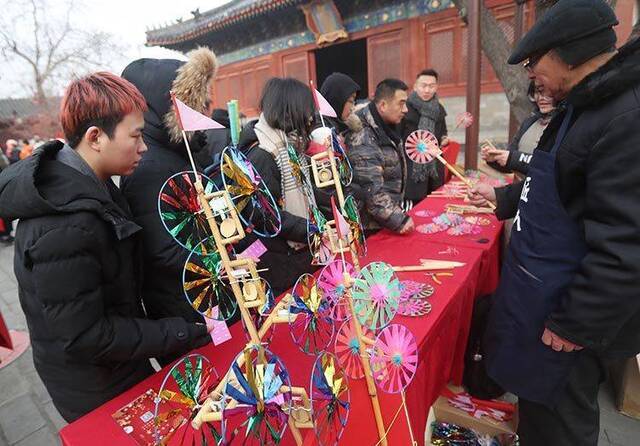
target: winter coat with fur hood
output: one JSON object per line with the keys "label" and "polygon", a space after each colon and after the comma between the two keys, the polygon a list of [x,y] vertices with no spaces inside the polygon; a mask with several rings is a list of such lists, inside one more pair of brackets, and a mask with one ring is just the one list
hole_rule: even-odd
{"label": "winter coat with fur hood", "polygon": [[[608,356],[621,357],[634,355],[640,351],[640,294],[638,290],[640,277],[640,125],[640,38],[620,48],[613,58],[574,87],[542,135],[536,150],[550,151],[566,112],[566,103],[573,105],[574,111],[567,134],[557,151],[556,172],[557,193],[568,214],[581,228],[588,251],[572,283],[565,292],[560,304],[547,320],[547,327],[558,335],[576,344]],[[507,218],[514,216],[523,187],[523,182],[496,190],[498,202],[497,215]]]}
{"label": "winter coat with fur hood", "polygon": [[[122,75],[140,90],[148,106],[148,110],[145,114],[144,141],[148,148],[135,172],[121,181],[121,189],[131,208],[135,222],[142,227],[144,267],[142,294],[146,310],[151,318],[181,316],[190,321],[202,322],[202,317],[191,308],[184,295],[182,283],[182,272],[189,252],[175,242],[163,226],[158,213],[158,196],[162,186],[168,178],[179,172],[192,170],[182,138],[181,131],[172,106],[170,91],[174,92],[177,98],[195,110],[206,114],[207,88],[217,69],[216,56],[207,48],[200,48],[189,53],[187,62],[175,60],[142,59],[134,61],[125,68]],[[196,151],[204,145],[192,138],[191,148]]]}
{"label": "winter coat with fur hood", "polygon": [[358,194],[362,199],[364,210],[362,214],[363,221],[367,229],[374,229],[384,227],[397,232],[406,222],[408,218],[401,207],[404,197],[404,191],[406,183],[407,169],[403,151],[403,146],[399,136],[390,136],[385,129],[373,102],[355,113],[362,125],[361,130],[349,133],[347,138],[348,154],[354,172],[353,183],[359,190]]}

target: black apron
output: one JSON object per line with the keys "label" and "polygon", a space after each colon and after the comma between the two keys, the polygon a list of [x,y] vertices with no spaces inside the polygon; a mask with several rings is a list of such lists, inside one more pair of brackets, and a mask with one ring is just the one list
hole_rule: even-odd
{"label": "black apron", "polygon": [[569,105],[553,146],[550,152],[535,150],[523,189],[514,223],[510,244],[502,269],[501,278],[490,317],[485,340],[488,374],[503,387],[524,399],[553,406],[563,390],[570,371],[580,352],[557,352],[542,343],[541,339],[547,318],[558,307],[563,296],[573,279],[587,250],[583,232],[578,225],[567,213],[557,192],[555,168],[557,151],[566,135],[573,111]]}

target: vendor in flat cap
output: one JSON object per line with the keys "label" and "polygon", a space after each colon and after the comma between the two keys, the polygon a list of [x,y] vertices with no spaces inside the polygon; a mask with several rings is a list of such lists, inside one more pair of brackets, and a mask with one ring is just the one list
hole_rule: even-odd
{"label": "vendor in flat cap", "polygon": [[470,194],[476,204],[488,199],[498,202],[498,216],[516,218],[485,340],[488,374],[506,389],[519,396],[521,446],[597,445],[599,432],[598,387],[603,380],[606,360],[635,356],[640,349],[640,41],[635,40],[616,50],[616,36],[612,27],[618,23],[612,10],[603,0],[561,0],[546,13],[518,44],[508,63],[522,63],[539,90],[559,103],[559,110],[543,134],[534,153],[526,180],[516,185],[496,190],[479,185]]}

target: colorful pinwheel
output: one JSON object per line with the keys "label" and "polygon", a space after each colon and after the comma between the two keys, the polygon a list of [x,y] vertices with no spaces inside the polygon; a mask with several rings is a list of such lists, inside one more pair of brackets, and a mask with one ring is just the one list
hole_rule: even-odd
{"label": "colorful pinwheel", "polygon": [[294,342],[305,354],[316,355],[326,350],[333,337],[334,327],[330,314],[330,304],[317,284],[315,277],[309,274],[303,274],[296,283],[292,291],[292,300],[289,307],[289,323],[291,335]]}
{"label": "colorful pinwheel", "polygon": [[408,135],[405,145],[405,149],[408,156],[414,163],[423,164],[430,162],[442,153],[437,139],[432,133],[424,130],[417,130]]}
{"label": "colorful pinwheel", "polygon": [[[195,177],[193,172],[180,172],[170,177],[161,187],[158,199],[158,211],[162,222],[165,228],[176,241],[187,250],[191,251],[204,240],[212,235],[205,215],[202,211],[195,186]],[[200,179],[207,194],[217,190],[215,184],[205,175],[199,174]]]}
{"label": "colorful pinwheel", "polygon": [[257,171],[243,154],[233,147],[228,147],[223,150],[221,160],[221,170],[224,187],[230,195],[241,218],[247,227],[247,232],[253,232],[260,236],[267,237],[275,237],[281,230],[281,220],[279,210],[273,197]]}
{"label": "colorful pinwheel", "polygon": [[346,151],[334,128],[332,130],[332,145],[340,178],[341,183],[345,186],[349,186],[351,184],[353,177],[353,170],[346,153]]}
{"label": "colorful pinwheel", "polygon": [[290,378],[286,369],[280,359],[263,347],[253,346],[238,355],[231,366],[223,392],[222,429],[222,444],[229,445],[239,444],[244,445],[266,446],[279,444],[286,428],[292,399]]}
{"label": "colorful pinwheel", "polygon": [[335,356],[326,352],[316,358],[313,368],[310,387],[310,395],[314,429],[319,444],[325,446],[333,446],[337,445],[346,425],[350,410],[350,396],[347,379]]}
{"label": "colorful pinwheel", "polygon": [[375,331],[387,326],[396,314],[400,297],[400,283],[391,266],[382,262],[373,262],[363,268],[353,283],[351,293],[355,309],[355,313],[360,323]]}
{"label": "colorful pinwheel", "polygon": [[206,357],[194,353],[183,358],[173,366],[165,377],[160,388],[154,411],[154,418],[155,436],[157,444],[178,445],[205,445],[212,446],[217,445],[220,440],[221,436],[213,425],[205,423],[200,430],[194,430],[190,422],[195,416],[211,391],[219,384],[220,378],[217,372]]}
{"label": "colorful pinwheel", "polygon": [[[356,328],[351,318],[343,323],[337,333],[334,347],[337,358],[349,378],[356,379],[362,379],[365,375],[364,369],[362,363],[360,347],[357,336]],[[363,335],[371,339],[373,334],[363,325],[361,329]]]}
{"label": "colorful pinwheel", "polygon": [[312,190],[309,179],[305,173],[306,165],[304,166],[300,159],[300,156],[295,149],[292,144],[287,144],[287,152],[292,173],[295,179],[297,184],[307,193],[311,193]]}
{"label": "colorful pinwheel", "polygon": [[351,264],[335,260],[324,267],[318,277],[318,285],[322,290],[325,296],[330,303],[331,309],[331,316],[334,321],[344,321],[350,317],[350,311],[348,299],[346,295],[347,287],[345,284],[345,270],[351,278],[355,275],[355,270]]}
{"label": "colorful pinwheel", "polygon": [[362,256],[366,256],[366,240],[357,205],[353,196],[348,196],[345,200],[344,207],[344,211],[343,215],[349,224],[351,231],[350,241],[357,255]]}
{"label": "colorful pinwheel", "polygon": [[221,280],[224,271],[219,252],[215,251],[209,251],[208,245],[213,242],[206,240],[193,249],[186,261],[183,271],[182,281],[185,297],[193,309],[209,319],[222,320],[228,320],[235,314],[237,307],[237,302],[228,281]]}
{"label": "colorful pinwheel", "polygon": [[417,343],[414,336],[406,327],[396,324],[391,324],[383,329],[377,336],[370,358],[370,362],[374,380],[377,387],[388,393],[399,393],[404,391],[414,377],[418,363]]}
{"label": "colorful pinwheel", "polygon": [[325,265],[331,262],[335,256],[332,252],[329,239],[326,230],[326,226],[327,220],[319,209],[311,204],[309,211],[309,216],[307,222],[307,236],[308,244],[312,257],[312,265]]}

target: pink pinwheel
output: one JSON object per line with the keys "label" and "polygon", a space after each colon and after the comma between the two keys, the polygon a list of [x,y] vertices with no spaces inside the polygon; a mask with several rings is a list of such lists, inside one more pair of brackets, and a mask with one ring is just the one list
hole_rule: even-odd
{"label": "pink pinwheel", "polygon": [[408,156],[413,162],[420,164],[424,164],[429,162],[438,157],[442,153],[439,146],[437,138],[430,132],[423,130],[418,130],[411,133],[407,138],[405,145],[405,149]]}
{"label": "pink pinwheel", "polygon": [[373,376],[376,386],[388,393],[398,393],[403,392],[413,379],[417,368],[418,361],[417,346],[415,338],[411,332],[404,326],[396,324],[391,324],[382,330],[377,337],[370,359]]}
{"label": "pink pinwheel", "polygon": [[[358,342],[356,330],[352,318],[343,323],[337,334],[335,342],[335,353],[340,364],[349,378],[356,379],[360,379],[364,377],[364,371],[361,359],[360,345]],[[372,338],[372,333],[364,326],[362,326],[362,334],[368,338]]]}
{"label": "pink pinwheel", "polygon": [[469,112],[460,112],[456,117],[456,129],[460,127],[465,128],[465,129],[469,127],[473,124],[474,120],[474,119],[473,115]]}
{"label": "pink pinwheel", "polygon": [[340,261],[336,260],[325,266],[318,277],[318,285],[323,291],[331,306],[331,316],[334,321],[344,321],[350,317],[350,311],[348,302],[345,296],[347,289],[345,285],[344,277],[345,267],[349,276],[353,277],[355,271],[352,265],[345,262],[344,264]]}

